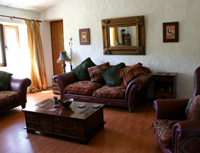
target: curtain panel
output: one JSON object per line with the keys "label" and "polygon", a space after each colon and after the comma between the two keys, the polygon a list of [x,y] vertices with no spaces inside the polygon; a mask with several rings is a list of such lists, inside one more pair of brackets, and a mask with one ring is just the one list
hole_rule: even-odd
{"label": "curtain panel", "polygon": [[6,59],[5,47],[4,42],[3,26],[4,25],[0,24],[0,66],[3,67],[7,66]]}
{"label": "curtain panel", "polygon": [[30,92],[36,92],[47,88],[47,81],[45,68],[44,61],[43,51],[41,39],[40,32],[40,26],[39,22],[30,20],[25,20],[27,26],[28,40],[29,49],[30,53],[31,65],[31,81]]}

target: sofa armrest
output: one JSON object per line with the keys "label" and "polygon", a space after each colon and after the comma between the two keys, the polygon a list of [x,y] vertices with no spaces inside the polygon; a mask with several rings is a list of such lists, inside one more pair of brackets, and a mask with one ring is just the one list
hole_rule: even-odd
{"label": "sofa armrest", "polygon": [[188,120],[184,121],[178,122],[173,126],[173,136],[175,136],[175,133],[179,133],[178,135],[180,139],[184,139],[190,137],[196,136],[200,136],[200,120]]}
{"label": "sofa armrest", "polygon": [[138,89],[136,90],[141,90],[150,84],[153,80],[153,75],[150,73],[146,75],[141,75],[134,79],[129,83],[127,88],[128,88],[134,84],[138,84]]}
{"label": "sofa armrest", "polygon": [[129,96],[131,95],[133,96],[135,91],[137,90],[141,90],[150,84],[153,80],[153,76],[150,72],[148,75],[141,75],[131,81],[130,81],[128,85],[125,93],[125,98],[127,102]]}
{"label": "sofa armrest", "polygon": [[9,90],[14,91],[20,93],[21,97],[22,100],[26,102],[26,99],[27,87],[31,85],[31,80],[29,78],[19,79],[11,77],[10,79]]}
{"label": "sofa armrest", "polygon": [[78,81],[77,77],[75,76],[73,72],[69,72],[67,73],[59,74],[54,76],[53,79],[54,82],[58,84],[59,89],[60,93],[60,98],[63,98],[64,96],[64,88],[68,85]]}
{"label": "sofa armrest", "polygon": [[185,109],[187,105],[189,99],[158,99],[160,100],[155,100],[153,104],[154,107],[156,111],[156,119],[183,119],[187,118],[185,116]]}

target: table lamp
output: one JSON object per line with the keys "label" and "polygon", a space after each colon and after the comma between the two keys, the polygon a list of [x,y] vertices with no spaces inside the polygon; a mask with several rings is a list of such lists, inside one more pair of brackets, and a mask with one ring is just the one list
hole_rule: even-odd
{"label": "table lamp", "polygon": [[64,51],[59,53],[61,54],[60,55],[58,61],[57,59],[57,63],[59,63],[63,62],[62,67],[63,65],[63,73],[65,73],[65,68],[66,66],[65,61],[70,61],[70,60],[66,54],[66,52]]}

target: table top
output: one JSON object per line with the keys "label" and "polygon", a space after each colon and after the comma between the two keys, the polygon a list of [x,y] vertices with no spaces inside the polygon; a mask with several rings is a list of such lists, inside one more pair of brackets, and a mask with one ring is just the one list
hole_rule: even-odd
{"label": "table top", "polygon": [[[60,105],[59,107],[55,108],[54,107],[53,99],[47,99],[33,106],[28,106],[24,109],[22,109],[22,111],[29,112],[33,112],[43,114],[52,115],[57,116],[70,118],[79,119],[85,120],[86,119],[104,106],[104,104],[91,103],[83,102],[73,101],[70,106],[66,108]],[[79,108],[79,106],[84,106],[83,108]]]}
{"label": "table top", "polygon": [[173,72],[157,72],[152,74],[155,76],[175,76],[179,73]]}

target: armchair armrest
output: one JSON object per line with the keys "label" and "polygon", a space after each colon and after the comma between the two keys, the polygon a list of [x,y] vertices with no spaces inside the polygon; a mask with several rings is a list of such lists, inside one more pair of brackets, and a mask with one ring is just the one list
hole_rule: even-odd
{"label": "armchair armrest", "polygon": [[185,108],[187,105],[189,99],[158,99],[160,100],[155,100],[153,104],[156,111],[156,119],[183,119],[187,118],[185,116]]}
{"label": "armchair armrest", "polygon": [[67,73],[59,74],[54,76],[53,79],[54,82],[57,83],[60,91],[60,98],[63,98],[64,96],[64,88],[68,85],[78,81],[77,77],[75,76],[73,72],[69,72]]}
{"label": "armchair armrest", "polygon": [[10,79],[9,90],[14,91],[20,93],[21,97],[22,100],[26,102],[26,99],[27,87],[31,85],[31,80],[29,78],[19,79],[11,77]]}
{"label": "armchair armrest", "polygon": [[189,137],[196,136],[200,136],[200,120],[188,120],[184,121],[178,122],[173,126],[173,136],[175,137],[176,132],[178,134],[180,139],[183,139]]}

